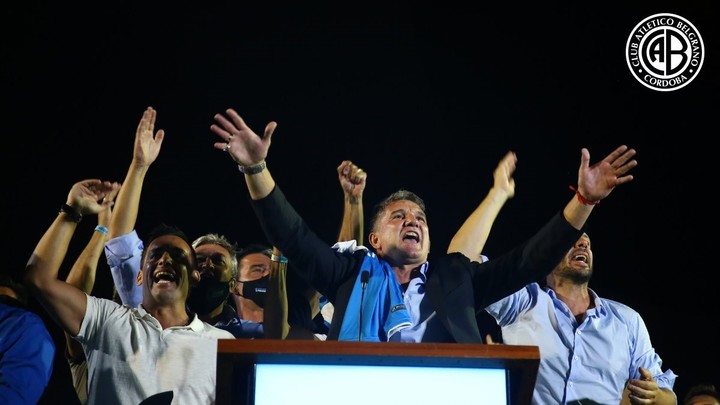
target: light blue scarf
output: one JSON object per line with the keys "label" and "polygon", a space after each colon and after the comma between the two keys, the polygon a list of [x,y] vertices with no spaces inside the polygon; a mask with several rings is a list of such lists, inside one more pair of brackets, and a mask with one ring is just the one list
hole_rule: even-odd
{"label": "light blue scarf", "polygon": [[[402,293],[399,285],[391,267],[386,261],[379,259],[373,252],[368,252],[363,262],[348,303],[339,335],[338,341],[370,341],[375,342],[388,341],[392,335],[401,330],[411,326],[411,319],[408,311],[405,306]],[[361,277],[364,271],[369,272],[369,279],[363,295]],[[360,307],[362,297],[362,309]],[[362,310],[362,319],[360,316]]]}

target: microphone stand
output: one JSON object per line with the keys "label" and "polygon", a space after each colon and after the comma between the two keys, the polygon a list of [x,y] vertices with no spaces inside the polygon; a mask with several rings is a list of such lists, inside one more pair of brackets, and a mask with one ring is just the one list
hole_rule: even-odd
{"label": "microphone stand", "polygon": [[362,323],[363,315],[363,308],[364,296],[365,292],[369,279],[370,275],[369,271],[366,270],[361,273],[361,293],[359,314],[358,335],[358,342],[362,342],[362,331],[363,321]]}

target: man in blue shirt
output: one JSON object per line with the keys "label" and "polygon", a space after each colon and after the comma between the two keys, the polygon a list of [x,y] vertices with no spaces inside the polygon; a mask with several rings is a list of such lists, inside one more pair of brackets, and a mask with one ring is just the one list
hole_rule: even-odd
{"label": "man in blue shirt", "polygon": [[28,295],[23,285],[17,282],[6,272],[0,272],[0,403],[7,404],[37,404],[48,384],[52,374],[55,351],[55,344],[42,319],[34,313],[26,309]]}
{"label": "man in blue shirt", "polygon": [[533,404],[604,403],[627,403],[676,404],[676,397],[672,390],[676,376],[671,370],[661,371],[662,361],[652,346],[648,331],[640,315],[630,307],[615,301],[599,297],[588,285],[593,272],[593,254],[589,237],[585,232],[546,279],[547,284],[545,288],[534,282],[485,308],[501,327],[503,342],[507,344],[539,346],[541,359],[533,397]]}

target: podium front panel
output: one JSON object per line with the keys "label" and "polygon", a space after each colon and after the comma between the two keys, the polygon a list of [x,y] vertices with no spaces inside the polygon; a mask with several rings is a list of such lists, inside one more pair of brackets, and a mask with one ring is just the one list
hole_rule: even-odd
{"label": "podium front panel", "polygon": [[217,391],[216,404],[221,405],[272,405],[285,403],[300,404],[313,404],[325,400],[338,401],[346,405],[408,401],[416,405],[460,402],[486,405],[529,404],[539,364],[539,349],[535,346],[465,344],[348,342],[259,339],[255,340],[223,339],[218,341],[217,378]]}

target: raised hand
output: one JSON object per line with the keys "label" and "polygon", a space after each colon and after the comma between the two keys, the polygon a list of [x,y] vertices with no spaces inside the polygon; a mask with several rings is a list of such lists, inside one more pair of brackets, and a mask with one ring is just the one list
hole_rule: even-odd
{"label": "raised hand", "polygon": [[154,134],[154,131],[157,113],[152,107],[147,107],[137,127],[133,155],[134,164],[138,166],[149,166],[154,162],[159,154],[164,137],[164,130],[160,129]]}
{"label": "raised hand", "polygon": [[514,197],[515,189],[515,182],[512,176],[516,168],[517,158],[514,152],[510,151],[509,150],[499,163],[493,173],[494,183],[493,188],[506,194],[507,199]]}
{"label": "raised hand", "polygon": [[67,197],[67,204],[83,215],[92,214],[96,214],[113,204],[113,200],[104,198],[112,193],[116,193],[120,186],[117,182],[104,181],[97,179],[88,179],[77,182],[73,185]]}
{"label": "raised hand", "polygon": [[101,205],[103,208],[98,213],[98,225],[109,227],[112,214],[112,208],[114,204],[117,195],[120,189],[121,185],[120,183],[111,183],[112,189],[108,191],[108,192],[103,199]]}
{"label": "raised hand", "polygon": [[356,165],[351,161],[345,159],[337,168],[338,178],[341,186],[346,196],[353,202],[361,200],[366,185],[367,173]]}
{"label": "raised hand", "polygon": [[616,186],[627,183],[633,180],[633,176],[626,174],[637,165],[637,161],[633,159],[636,153],[635,149],[629,149],[627,146],[623,145],[616,149],[601,161],[589,167],[590,156],[589,151],[584,147],[581,152],[581,162],[578,174],[578,190],[581,196],[587,200],[598,201],[608,196]]}
{"label": "raised hand", "polygon": [[244,121],[236,111],[232,109],[227,109],[226,112],[227,117],[221,114],[217,114],[213,117],[218,124],[212,124],[210,129],[222,139],[222,142],[216,142],[214,145],[215,148],[229,153],[233,160],[241,166],[255,166],[263,162],[267,155],[271,142],[272,135],[277,125],[273,120],[266,125],[263,136],[259,136],[248,127]]}

